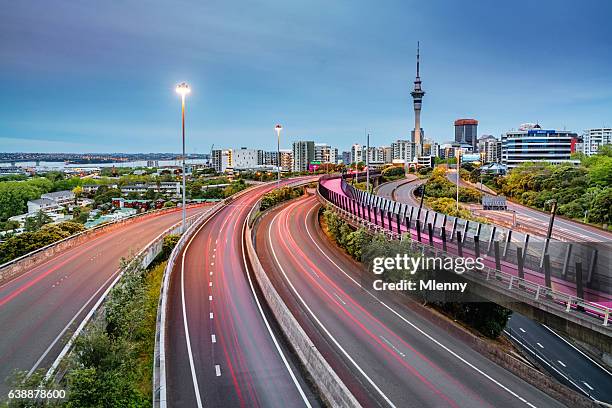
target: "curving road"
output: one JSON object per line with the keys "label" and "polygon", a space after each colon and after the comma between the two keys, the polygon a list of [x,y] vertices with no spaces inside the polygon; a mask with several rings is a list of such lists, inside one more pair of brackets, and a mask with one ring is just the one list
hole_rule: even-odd
{"label": "curving road", "polygon": [[562,405],[545,394],[483,357],[461,341],[417,314],[406,299],[387,292],[371,292],[369,279],[360,265],[347,256],[329,242],[319,226],[317,216],[319,205],[313,196],[289,203],[267,214],[261,221],[257,236],[257,250],[262,263],[285,301],[318,348],[361,403],[367,407],[557,407]]}
{"label": "curving road", "polygon": [[301,407],[318,406],[317,401],[302,378],[291,355],[283,344],[274,323],[268,315],[264,302],[254,289],[243,246],[243,230],[248,212],[263,193],[275,187],[269,184],[251,190],[224,207],[200,227],[177,258],[177,263],[171,277],[169,297],[167,337],[167,398],[171,407]]}
{"label": "curving road", "polygon": [[384,183],[380,185],[376,194],[385,198],[407,204],[417,208],[420,204],[420,202],[414,195],[414,190],[428,180],[424,179],[419,179],[416,175],[409,174],[407,178]]}
{"label": "curving road", "polygon": [[[32,370],[49,367],[67,340],[67,334],[77,326],[117,274],[120,259],[136,253],[166,229],[180,221],[182,213],[178,210],[159,215],[148,215],[115,229],[103,233],[82,244],[56,255],[22,275],[0,286],[0,380],[0,401],[4,399],[9,388],[8,381],[14,370]],[[188,209],[188,216],[193,216],[203,211],[203,207]]]}
{"label": "curving road", "polygon": [[[474,206],[473,210],[475,214],[489,219],[493,222],[501,222],[507,225],[512,223],[513,213],[516,212],[516,221],[522,228],[527,229],[532,233],[545,237],[547,233],[550,218],[550,214],[524,206],[508,200],[507,205],[509,211],[483,211],[480,206]],[[553,238],[557,238],[567,241],[608,242],[612,242],[612,233],[607,232],[592,226],[557,216],[555,219],[553,231]],[[447,173],[447,179],[455,184],[457,183],[456,170],[450,170]],[[477,186],[471,185],[460,179],[458,184],[463,187],[477,188]]]}

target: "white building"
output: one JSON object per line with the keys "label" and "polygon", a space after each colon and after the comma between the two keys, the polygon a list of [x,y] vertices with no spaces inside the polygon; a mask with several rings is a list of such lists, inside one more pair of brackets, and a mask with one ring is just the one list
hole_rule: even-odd
{"label": "white building", "polygon": [[360,144],[353,144],[351,148],[350,155],[350,162],[353,163],[365,162],[364,151],[364,147]]}
{"label": "white building", "polygon": [[562,131],[541,129],[538,124],[533,127],[525,130],[511,131],[502,135],[502,163],[506,165],[509,170],[516,167],[525,162],[540,161],[548,162],[553,164],[570,163],[577,164],[578,160],[571,160],[571,153],[573,153],[577,137],[576,133],[568,131]]}
{"label": "white building", "polygon": [[303,172],[308,171],[308,167],[311,161],[313,161],[315,155],[314,150],[314,141],[297,141],[293,143],[293,149],[292,172]]}
{"label": "white building", "polygon": [[587,129],[583,135],[582,151],[585,155],[590,156],[596,154],[598,150],[601,146],[608,145],[612,144],[612,128],[595,128],[595,129]]}
{"label": "white building", "polygon": [[398,140],[392,143],[391,146],[393,153],[393,159],[395,162],[402,161],[405,163],[412,162],[416,155],[416,143],[406,140]]}
{"label": "white building", "polygon": [[331,146],[325,143],[314,143],[314,153],[315,157],[314,160],[323,163],[331,163],[336,164],[338,159],[338,149]]}
{"label": "white building", "polygon": [[280,152],[280,159],[281,171],[283,171],[290,172],[292,168],[293,158],[293,154],[292,150],[288,149],[281,149]]}
{"label": "white building", "polygon": [[259,165],[263,165],[264,155],[262,150],[254,149],[248,149],[245,147],[241,147],[240,149],[236,149],[232,151],[233,169],[254,169]]}
{"label": "white building", "polygon": [[478,151],[480,152],[481,158],[484,163],[500,163],[502,159],[502,142],[493,136],[491,135],[485,135],[478,140]]}

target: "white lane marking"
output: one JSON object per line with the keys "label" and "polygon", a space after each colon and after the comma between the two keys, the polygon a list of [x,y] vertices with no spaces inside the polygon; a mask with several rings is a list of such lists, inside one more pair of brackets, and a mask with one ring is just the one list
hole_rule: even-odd
{"label": "white lane marking", "polygon": [[294,293],[303,305],[307,311],[340,351],[351,363],[379,394],[390,406],[395,408],[396,406],[370,377],[365,372],[362,368],[331,334],[310,308],[289,279],[275,252],[271,235],[272,227],[281,213],[280,211],[273,219],[269,225],[268,230],[268,238],[273,257],[281,272]]}
{"label": "white lane marking", "polygon": [[545,325],[543,325],[544,327],[571,347],[577,351],[586,358],[601,369],[608,374],[612,376],[612,373],[595,361],[594,360],[568,341],[554,331],[552,329]]}
{"label": "white lane marking", "polygon": [[519,330],[524,333],[526,333],[526,331],[521,327],[519,327]]}
{"label": "white lane marking", "polygon": [[217,335],[213,334],[211,336],[211,341],[212,343],[216,343],[216,336]]}
{"label": "white lane marking", "polygon": [[561,366],[566,367],[566,363],[565,365],[562,361],[558,360],[557,361]]}
{"label": "white lane marking", "polygon": [[213,254],[212,257],[215,258],[215,254]]}
{"label": "white lane marking", "polygon": [[87,305],[93,301],[93,300],[98,294],[108,283],[111,279],[115,278],[117,274],[119,274],[121,270],[119,269],[115,271],[83,305],[72,318],[56,337],[50,344],[47,348],[39,358],[31,369],[27,372],[27,377],[31,376],[37,369],[41,363],[46,357],[51,350],[56,344],[63,336],[76,319],[84,310]]}
{"label": "white lane marking", "polygon": [[214,275],[213,274],[213,271],[210,271],[210,276]]}
{"label": "white lane marking", "polygon": [[528,351],[537,358],[549,367],[583,393],[593,399],[583,388],[578,385],[562,372],[558,369],[552,365],[529,347],[524,344],[517,338],[508,331],[504,330],[504,333],[507,335],[526,350]]}
{"label": "white lane marking", "polygon": [[212,295],[209,295],[209,301],[212,301],[213,300]]}
{"label": "white lane marking", "polygon": [[385,303],[358,282],[331,259],[316,242],[313,237],[308,226],[307,220],[314,208],[313,206],[308,212],[304,221],[307,233],[311,240],[323,255],[357,286],[361,288],[369,295],[394,314],[403,321],[412,327],[424,336],[466,365],[486,378],[519,400],[532,408],[536,408],[536,406],[483,371],[469,362],[452,350],[424,331]]}
{"label": "white lane marking", "polygon": [[211,262],[211,266],[214,266],[214,262]]}
{"label": "white lane marking", "polygon": [[214,317],[214,316],[213,312],[210,312],[209,315],[210,319],[213,319]]}
{"label": "white lane marking", "polygon": [[267,329],[279,354],[295,385],[305,404],[309,408],[313,408],[310,403],[287,360],[278,342],[264,313],[259,300],[256,294],[252,280],[250,276],[248,265],[246,258],[246,253],[244,245],[244,239],[250,239],[250,237],[245,237],[246,226],[254,207],[249,212],[242,226],[242,236],[241,245],[244,265],[249,284],[260,313],[263,319]]}
{"label": "white lane marking", "polygon": [[401,352],[395,345],[383,336],[378,336],[386,343],[397,353],[403,357],[407,356],[404,354],[406,353]]}
{"label": "white lane marking", "polygon": [[213,248],[213,250],[215,253],[217,249],[215,248]]}
{"label": "white lane marking", "polygon": [[340,296],[338,294],[334,292],[334,296],[344,305],[346,305],[346,302],[342,300]]}
{"label": "white lane marking", "polygon": [[541,343],[537,342],[536,344],[541,348],[544,349],[544,347]]}
{"label": "white lane marking", "polygon": [[586,382],[584,381],[581,382],[586,386],[592,391],[595,389]]}
{"label": "white lane marking", "polygon": [[215,369],[216,375],[217,377],[221,376],[221,372],[220,365],[215,365]]}
{"label": "white lane marking", "polygon": [[[191,244],[200,231],[207,225],[209,220],[214,218],[211,217],[204,222],[191,237],[188,242],[183,251],[181,265],[181,296],[183,320],[185,333],[185,337],[192,380],[193,383],[197,406],[199,408],[203,407],[195,368],[191,344],[187,319],[187,315],[185,297],[185,285],[184,281],[185,261],[185,256]],[[212,319],[212,312],[211,317]]]}
{"label": "white lane marking", "polygon": [[213,282],[209,282],[209,287],[212,287],[213,286]]}

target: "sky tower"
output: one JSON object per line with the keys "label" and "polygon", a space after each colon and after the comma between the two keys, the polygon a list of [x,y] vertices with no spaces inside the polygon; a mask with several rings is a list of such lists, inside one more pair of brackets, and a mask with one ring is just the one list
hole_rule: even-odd
{"label": "sky tower", "polygon": [[423,151],[422,148],[422,139],[420,118],[422,99],[425,93],[421,88],[420,69],[420,45],[417,41],[416,75],[413,91],[411,93],[413,100],[415,119],[415,126],[412,135],[412,142],[416,143],[417,156],[421,156]]}

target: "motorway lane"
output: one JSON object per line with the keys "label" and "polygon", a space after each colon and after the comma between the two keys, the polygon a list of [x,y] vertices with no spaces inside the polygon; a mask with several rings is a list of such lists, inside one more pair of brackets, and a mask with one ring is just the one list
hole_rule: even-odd
{"label": "motorway lane", "polygon": [[[612,233],[607,232],[591,226],[557,216],[555,220],[553,232],[553,239],[556,234],[565,241],[612,242]],[[546,237],[550,218],[550,214],[540,211],[512,202],[508,199],[507,204],[508,210],[516,212],[517,222],[524,227],[543,237]],[[487,217],[494,215],[502,215],[506,222],[512,221],[512,215],[510,212],[490,211],[486,211],[478,210],[475,215]],[[455,184],[457,182],[456,177],[456,171],[450,170],[447,174],[447,179]],[[459,179],[459,185],[463,187],[474,187]]]}
{"label": "motorway lane", "polygon": [[169,298],[167,341],[167,397],[171,407],[301,407],[319,405],[305,383],[290,354],[279,340],[282,356],[262,317],[248,279],[243,256],[243,225],[249,211],[262,194],[274,186],[267,185],[245,194],[223,208],[203,225],[177,259],[184,260],[184,267],[179,260],[171,278]]}
{"label": "motorway lane", "polygon": [[377,195],[392,200],[407,204],[414,207],[418,207],[421,202],[414,197],[413,192],[417,187],[423,184],[428,180],[424,179],[419,179],[416,175],[409,174],[406,178],[382,184],[377,191]]}
{"label": "motorway lane", "polygon": [[[8,386],[6,380],[15,369],[28,370],[38,367],[49,367],[67,339],[62,333],[75,328],[93,305],[118,271],[120,258],[135,254],[167,228],[180,221],[181,211],[177,210],[166,214],[150,216],[129,223],[124,226],[101,234],[82,244],[58,254],[22,275],[0,286],[0,324],[2,334],[0,340],[0,400],[4,399]],[[188,208],[187,216],[193,216],[202,212],[204,207]]]}
{"label": "motorway lane", "polygon": [[507,325],[505,332],[518,346],[538,360],[540,365],[561,382],[595,400],[612,404],[612,374],[607,370],[577,349],[556,333],[546,326],[529,319],[519,313],[513,313]]}
{"label": "motorway lane", "polygon": [[462,342],[413,312],[403,298],[393,296],[388,293],[370,293],[368,283],[361,287],[359,282],[366,282],[361,266],[329,244],[318,224],[316,216],[319,205],[313,196],[292,203],[270,213],[262,219],[257,237],[257,250],[264,267],[269,273],[281,295],[319,349],[364,406],[429,407],[484,407],[563,406],[556,401],[475,352]]}

